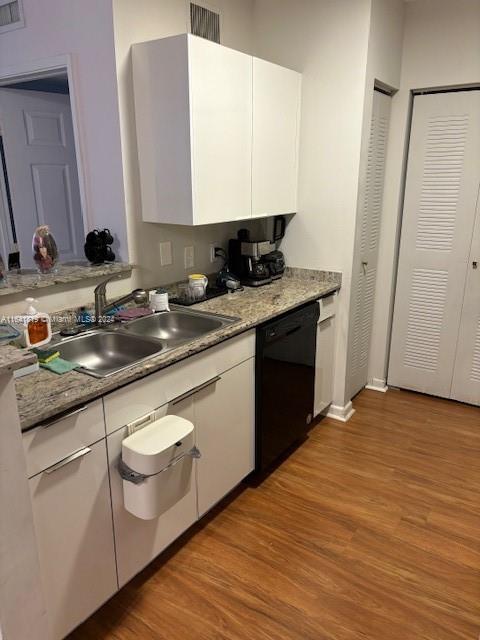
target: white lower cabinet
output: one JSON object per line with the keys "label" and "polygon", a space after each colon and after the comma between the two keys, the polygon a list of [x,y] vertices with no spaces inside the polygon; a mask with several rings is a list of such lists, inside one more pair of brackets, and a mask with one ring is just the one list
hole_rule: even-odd
{"label": "white lower cabinet", "polygon": [[319,300],[320,314],[317,326],[316,349],[315,372],[314,417],[324,412],[333,400],[334,351],[335,345],[335,318],[337,299],[336,293]]}
{"label": "white lower cabinet", "polygon": [[[166,502],[173,505],[154,520],[141,520],[125,510],[123,498],[123,482],[118,469],[121,453],[122,441],[129,435],[126,425],[107,436],[119,586],[124,585],[253,470],[254,462],[254,333],[240,336],[203,354],[203,367],[200,353],[191,359],[175,365],[145,381],[147,386],[136,383],[124,389],[123,401],[130,421],[140,418],[142,414],[131,415],[130,407],[150,408],[155,398],[173,398],[155,410],[155,419],[168,415],[177,415],[193,422],[195,442],[202,456],[192,466],[189,491],[185,494],[185,478],[181,477],[182,487],[168,481],[168,474],[165,475]],[[107,427],[120,419],[123,397],[116,392],[105,399]],[[174,391],[179,395],[172,397]]]}
{"label": "white lower cabinet", "polygon": [[[51,640],[60,640],[89,616],[248,475],[254,469],[254,365],[255,333],[251,331],[114,392],[103,399],[105,423],[100,400],[74,411],[70,415],[25,433],[23,439],[30,479],[30,487],[44,593],[51,627]],[[122,442],[128,435],[128,424],[152,413],[156,420],[166,415],[177,415],[193,422],[195,442],[202,456],[182,466],[182,473],[161,472],[165,483],[165,510],[158,518],[146,520],[135,517],[124,508],[123,483],[118,467],[121,456]]]}
{"label": "white lower cabinet", "polygon": [[248,475],[254,467],[254,357],[221,375],[216,383],[196,393],[194,397],[194,412],[198,446],[202,457],[197,461],[198,505],[199,518],[203,515]]}
{"label": "white lower cabinet", "polygon": [[29,481],[43,587],[52,640],[61,640],[117,591],[117,583],[106,448],[104,439],[76,452],[78,457],[70,456],[32,477]]}
{"label": "white lower cabinet", "polygon": [[[126,426],[107,437],[111,485],[113,514],[119,585],[123,586],[171,543],[197,520],[196,480],[193,465],[190,490],[158,518],[151,520],[144,520],[136,517],[125,509],[123,498],[123,483],[118,470],[118,464],[120,460],[122,441],[128,435]],[[171,414],[177,415],[194,422],[193,411],[193,399],[190,397],[178,403],[169,403],[156,411],[156,418]],[[174,496],[178,487],[166,484],[165,490]]]}

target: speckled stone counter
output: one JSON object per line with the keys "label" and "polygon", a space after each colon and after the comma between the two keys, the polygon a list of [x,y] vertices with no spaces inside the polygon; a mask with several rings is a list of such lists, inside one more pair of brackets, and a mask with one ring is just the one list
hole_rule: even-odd
{"label": "speckled stone counter", "polygon": [[5,374],[35,363],[37,359],[36,355],[25,349],[21,349],[8,345],[0,345],[0,375]]}
{"label": "speckled stone counter", "polygon": [[16,381],[17,397],[21,425],[23,430],[74,407],[104,395],[122,386],[175,363],[256,326],[305,303],[319,298],[339,289],[341,284],[341,274],[317,271],[290,269],[282,279],[257,289],[247,288],[240,292],[223,296],[195,305],[194,309],[240,318],[237,322],[199,338],[164,354],[159,354],[144,362],[106,378],[100,379],[75,371],[59,376],[44,369]]}
{"label": "speckled stone counter", "polygon": [[19,273],[12,272],[7,274],[7,286],[0,288],[0,298],[10,295],[16,294],[23,291],[27,291],[54,286],[58,284],[66,284],[116,274],[129,274],[133,267],[127,263],[116,262],[94,266],[87,263],[83,264],[60,264],[56,272],[51,274],[41,275],[34,270],[26,270]]}

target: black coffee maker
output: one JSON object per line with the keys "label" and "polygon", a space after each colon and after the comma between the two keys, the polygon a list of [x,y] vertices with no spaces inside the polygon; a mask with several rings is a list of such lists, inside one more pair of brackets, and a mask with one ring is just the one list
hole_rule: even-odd
{"label": "black coffee maker", "polygon": [[250,232],[246,229],[240,229],[237,234],[237,238],[229,240],[229,247],[228,264],[231,271],[234,275],[238,277],[243,285],[255,287],[270,283],[272,280],[268,266],[262,259],[265,255],[271,252],[276,246],[268,241],[254,241],[250,240]]}

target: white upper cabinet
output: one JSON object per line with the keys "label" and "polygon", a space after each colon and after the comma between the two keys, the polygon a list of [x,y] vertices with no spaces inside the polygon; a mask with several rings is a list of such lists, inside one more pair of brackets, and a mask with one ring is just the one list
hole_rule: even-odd
{"label": "white upper cabinet", "polygon": [[134,85],[138,151],[142,196],[143,221],[196,225],[251,218],[252,93],[252,58],[239,52],[188,34],[178,36],[134,45],[133,50]]}
{"label": "white upper cabinet", "polygon": [[137,138],[142,200],[142,216],[144,221],[188,225],[199,225],[247,219],[296,211],[298,127],[300,94],[300,74],[189,34],[176,36],[134,45],[132,50]]}
{"label": "white upper cabinet", "polygon": [[193,224],[204,224],[243,219],[250,216],[251,202],[252,110],[252,67],[251,58],[239,52],[197,37],[188,36],[189,54],[191,134],[193,187]]}
{"label": "white upper cabinet", "polygon": [[291,70],[257,58],[253,58],[253,139],[252,162],[252,213],[253,217],[292,213],[297,211],[297,187],[301,81],[301,74]]}

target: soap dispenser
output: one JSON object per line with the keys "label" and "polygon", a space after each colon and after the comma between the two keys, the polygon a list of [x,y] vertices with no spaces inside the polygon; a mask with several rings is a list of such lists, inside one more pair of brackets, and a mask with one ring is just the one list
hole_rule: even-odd
{"label": "soap dispenser", "polygon": [[38,347],[47,344],[51,339],[52,336],[50,316],[46,313],[37,311],[34,305],[38,301],[33,298],[26,298],[27,307],[23,315],[24,333],[24,337],[23,342],[27,348],[34,347]]}

